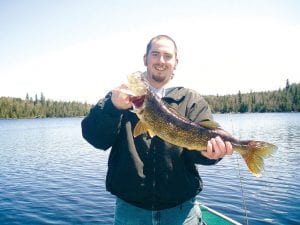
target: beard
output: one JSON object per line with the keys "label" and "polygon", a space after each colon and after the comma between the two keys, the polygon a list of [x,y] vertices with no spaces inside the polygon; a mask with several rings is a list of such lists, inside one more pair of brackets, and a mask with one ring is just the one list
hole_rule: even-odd
{"label": "beard", "polygon": [[147,67],[147,78],[154,87],[161,87],[167,83],[168,83],[171,78],[172,78],[173,70],[170,66],[166,65],[161,65],[157,64],[147,65],[146,63]]}
{"label": "beard", "polygon": [[166,76],[159,72],[160,73],[153,73],[152,76],[151,76],[154,81],[160,83],[165,81],[168,77],[169,76]]}

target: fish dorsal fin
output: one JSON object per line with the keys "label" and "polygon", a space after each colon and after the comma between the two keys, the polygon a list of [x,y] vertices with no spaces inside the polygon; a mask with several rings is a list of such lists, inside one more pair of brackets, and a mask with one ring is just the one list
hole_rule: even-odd
{"label": "fish dorsal fin", "polygon": [[147,127],[140,121],[139,120],[135,127],[133,133],[134,138],[142,134],[147,133],[148,133],[151,138],[153,138],[155,135],[151,130],[147,129]]}
{"label": "fish dorsal fin", "polygon": [[220,128],[221,126],[216,122],[212,120],[205,120],[207,121],[203,121],[199,122],[199,125],[207,128],[212,129]]}

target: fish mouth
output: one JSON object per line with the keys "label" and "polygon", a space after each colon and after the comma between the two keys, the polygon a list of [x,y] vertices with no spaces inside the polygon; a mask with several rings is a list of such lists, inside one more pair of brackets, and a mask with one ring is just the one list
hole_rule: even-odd
{"label": "fish mouth", "polygon": [[145,99],[145,95],[141,96],[134,96],[130,97],[130,99],[135,108],[141,108],[143,105]]}

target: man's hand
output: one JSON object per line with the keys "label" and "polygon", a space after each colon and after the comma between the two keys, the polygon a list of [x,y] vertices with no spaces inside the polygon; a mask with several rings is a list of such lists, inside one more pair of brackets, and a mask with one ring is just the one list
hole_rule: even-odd
{"label": "man's hand", "polygon": [[121,110],[125,110],[131,108],[132,106],[132,104],[130,100],[129,96],[121,91],[123,89],[127,89],[127,86],[124,84],[122,84],[122,85],[112,90],[112,95],[111,99],[114,106],[117,108]]}
{"label": "man's hand", "polygon": [[208,141],[207,148],[207,150],[205,151],[201,151],[202,155],[210,159],[218,159],[222,158],[226,155],[231,155],[233,152],[232,146],[230,142],[226,141],[225,143],[218,135],[216,138],[212,138],[212,139]]}

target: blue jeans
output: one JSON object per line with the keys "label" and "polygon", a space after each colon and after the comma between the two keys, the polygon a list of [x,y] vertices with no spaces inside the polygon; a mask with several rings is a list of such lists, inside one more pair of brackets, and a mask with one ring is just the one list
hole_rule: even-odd
{"label": "blue jeans", "polygon": [[187,201],[176,207],[157,211],[153,211],[140,208],[126,202],[121,199],[117,198],[116,202],[115,215],[115,220],[114,225],[201,225],[201,211],[198,203],[194,198],[188,201]]}

